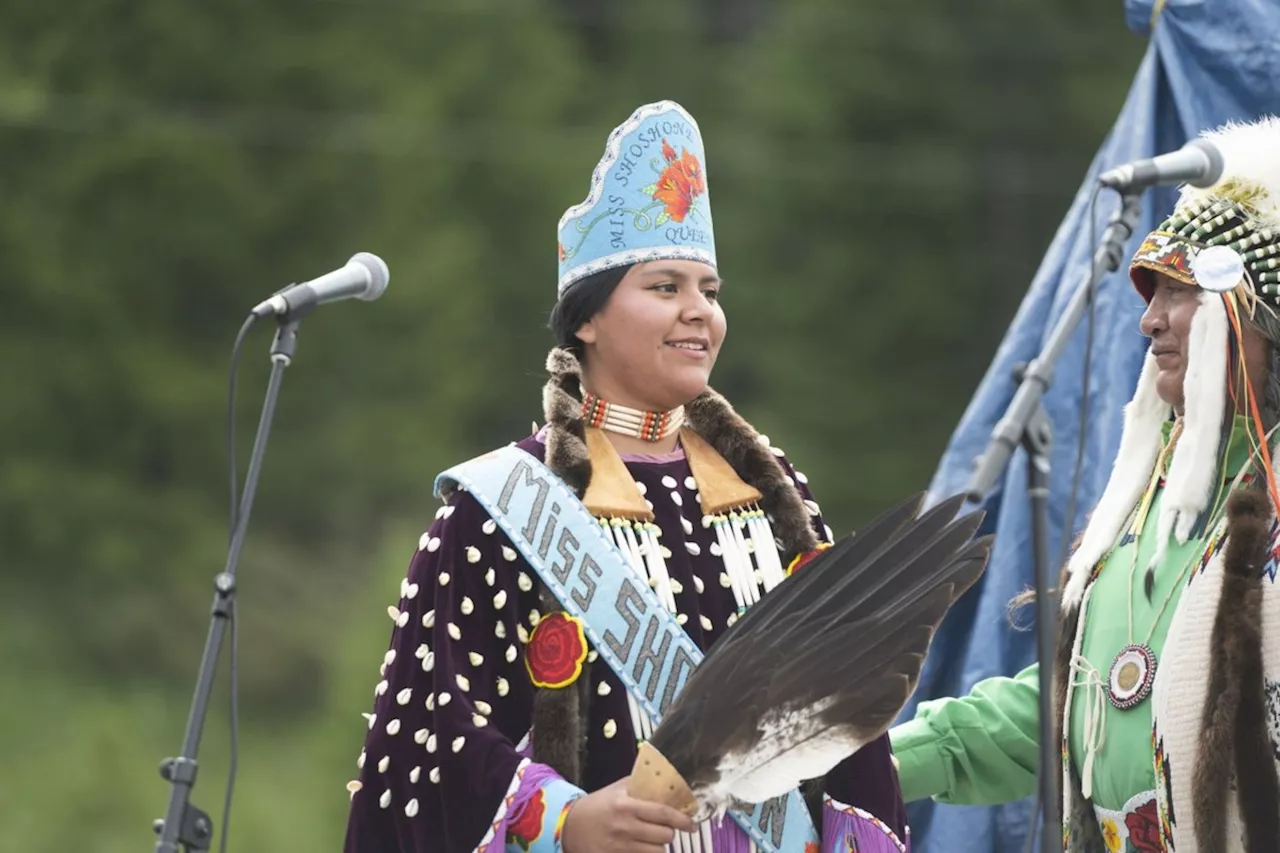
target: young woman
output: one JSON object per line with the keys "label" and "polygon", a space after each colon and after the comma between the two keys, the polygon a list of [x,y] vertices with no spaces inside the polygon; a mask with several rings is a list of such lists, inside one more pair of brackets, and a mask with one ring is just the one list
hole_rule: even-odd
{"label": "young woman", "polygon": [[[559,344],[547,358],[550,377],[543,394],[545,426],[516,445],[548,467],[573,491],[698,647],[705,650],[748,608],[782,579],[791,561],[832,537],[802,476],[707,383],[728,330],[717,269],[702,142],[696,122],[680,106],[665,101],[641,107],[610,136],[586,201],[565,213],[559,228],[560,277],[552,324]],[[695,825],[674,809],[630,798],[625,780],[653,724],[583,633],[581,621],[566,612],[474,495],[458,490],[422,538],[391,614],[393,629],[352,791],[346,853],[493,851],[500,850],[724,853],[753,850],[756,844],[732,818]],[[880,738],[803,791],[823,850],[903,851],[907,837],[905,815],[885,738]],[[657,668],[669,645],[655,643],[652,653]]]}

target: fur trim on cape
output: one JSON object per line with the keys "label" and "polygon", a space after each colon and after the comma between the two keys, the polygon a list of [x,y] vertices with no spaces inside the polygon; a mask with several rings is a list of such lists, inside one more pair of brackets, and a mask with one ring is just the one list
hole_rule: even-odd
{"label": "fur trim on cape", "polygon": [[1235,491],[1228,500],[1228,540],[1223,557],[1223,587],[1211,637],[1212,665],[1203,715],[1203,730],[1193,776],[1193,821],[1199,848],[1206,851],[1227,849],[1226,800],[1234,789],[1245,831],[1245,849],[1251,853],[1274,849],[1280,834],[1280,788],[1269,739],[1262,654],[1262,570],[1270,540],[1271,513],[1265,493],[1253,489]]}

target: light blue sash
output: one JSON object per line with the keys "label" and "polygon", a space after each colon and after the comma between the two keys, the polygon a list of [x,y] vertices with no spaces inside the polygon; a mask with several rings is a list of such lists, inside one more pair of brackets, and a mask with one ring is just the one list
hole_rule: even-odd
{"label": "light blue sash", "polygon": [[[601,528],[600,524],[565,484],[534,457],[513,445],[450,468],[437,477],[435,487],[439,495],[442,483],[452,480],[472,494],[503,530],[569,614],[581,620],[590,643],[626,687],[628,692],[656,724],[684,685],[691,671],[703,660],[703,654]],[[729,815],[767,853],[802,853],[806,844],[819,842],[803,797],[795,790],[756,806],[749,814],[730,809]]]}

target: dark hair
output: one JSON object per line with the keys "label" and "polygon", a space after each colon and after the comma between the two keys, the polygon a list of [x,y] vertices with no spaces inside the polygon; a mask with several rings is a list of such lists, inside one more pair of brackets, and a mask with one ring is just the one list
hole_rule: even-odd
{"label": "dark hair", "polygon": [[584,352],[582,341],[576,337],[577,330],[603,309],[620,282],[632,265],[628,265],[602,271],[586,277],[572,284],[558,300],[552,310],[548,325],[555,336],[559,346],[572,352],[579,360],[583,360]]}

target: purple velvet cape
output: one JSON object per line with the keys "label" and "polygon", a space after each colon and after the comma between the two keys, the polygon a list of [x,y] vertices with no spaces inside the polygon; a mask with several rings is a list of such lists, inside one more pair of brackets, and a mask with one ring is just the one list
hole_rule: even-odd
{"label": "purple velvet cape", "polygon": [[[527,763],[534,690],[523,660],[524,642],[537,609],[536,575],[470,494],[459,492],[437,516],[412,559],[394,613],[397,620],[375,694],[357,778],[362,787],[352,796],[345,853],[469,853],[478,849],[503,850],[507,828],[533,794],[536,787],[559,778],[545,766]],[[715,533],[703,528],[696,488],[682,451],[659,457],[622,457],[652,506],[667,550],[666,568],[679,587],[674,599],[689,636],[704,650],[713,646],[736,607],[731,590],[722,584],[723,562],[711,553]],[[901,850],[884,830],[907,842],[906,814],[885,736],[838,765],[827,777],[823,829],[823,850]],[[627,775],[637,754],[624,688],[602,660],[587,667],[591,700],[587,726],[587,755],[581,787],[592,792]],[[803,477],[778,457],[808,503],[819,539],[831,538]],[[533,435],[518,445],[541,460],[546,447]],[[717,832],[716,851],[740,848],[732,833]],[[861,847],[851,846],[851,831]],[[726,819],[724,830],[737,830]]]}

